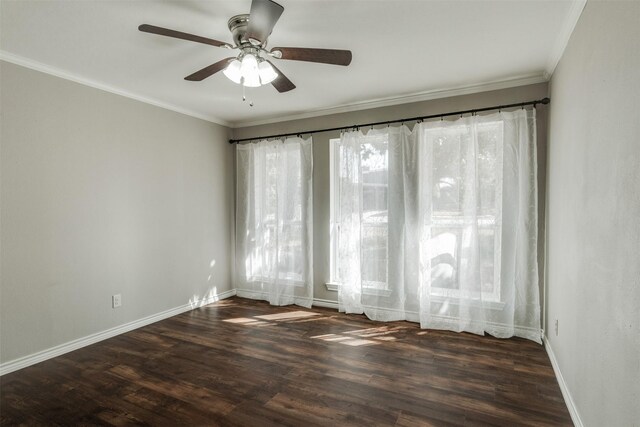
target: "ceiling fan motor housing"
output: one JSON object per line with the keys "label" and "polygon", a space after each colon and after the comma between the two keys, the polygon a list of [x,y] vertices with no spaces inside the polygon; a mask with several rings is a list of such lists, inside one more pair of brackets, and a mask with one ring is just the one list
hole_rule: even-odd
{"label": "ceiling fan motor housing", "polygon": [[258,40],[251,40],[246,38],[246,36],[250,15],[248,14],[240,14],[236,15],[229,19],[228,23],[228,27],[232,34],[235,45],[241,48],[247,46],[259,46],[263,47],[267,44],[265,39],[263,43]]}

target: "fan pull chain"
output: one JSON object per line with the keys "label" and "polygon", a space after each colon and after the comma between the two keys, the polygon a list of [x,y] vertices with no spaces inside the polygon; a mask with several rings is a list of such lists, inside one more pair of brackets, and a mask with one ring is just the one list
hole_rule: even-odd
{"label": "fan pull chain", "polygon": [[[247,100],[246,95],[246,88],[243,83],[245,82],[241,81],[242,89],[243,94],[242,97],[243,102]],[[249,101],[249,106],[251,107],[255,106],[254,105],[253,101]]]}

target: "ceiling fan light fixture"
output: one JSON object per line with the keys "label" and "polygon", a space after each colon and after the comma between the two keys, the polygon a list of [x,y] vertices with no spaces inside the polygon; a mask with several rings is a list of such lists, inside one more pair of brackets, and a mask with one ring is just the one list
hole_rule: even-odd
{"label": "ceiling fan light fixture", "polygon": [[257,57],[250,53],[246,53],[242,58],[241,63],[241,71],[242,75],[246,78],[251,77],[253,74],[258,75],[258,62]]}
{"label": "ceiling fan light fixture", "polygon": [[260,80],[258,74],[251,74],[251,75],[244,77],[243,78],[243,85],[246,87],[257,87],[261,86]]}
{"label": "ceiling fan light fixture", "polygon": [[258,59],[254,54],[250,53],[246,53],[242,58],[240,66],[241,83],[247,87],[257,87],[261,86],[260,79],[258,64]]}
{"label": "ceiling fan light fixture", "polygon": [[241,68],[241,62],[235,58],[234,60],[230,62],[228,66],[223,70],[224,75],[228,78],[233,82],[237,84],[241,84],[242,79]]}
{"label": "ceiling fan light fixture", "polygon": [[270,63],[266,61],[262,61],[259,65],[258,69],[259,69],[260,82],[264,85],[268,84],[275,80],[278,76],[278,75],[273,68]]}
{"label": "ceiling fan light fixture", "polygon": [[223,72],[227,78],[237,84],[241,84],[247,87],[258,87],[265,83],[263,80],[261,83],[261,73],[257,58],[252,54],[245,54],[242,58],[242,60],[235,59],[230,62]]}

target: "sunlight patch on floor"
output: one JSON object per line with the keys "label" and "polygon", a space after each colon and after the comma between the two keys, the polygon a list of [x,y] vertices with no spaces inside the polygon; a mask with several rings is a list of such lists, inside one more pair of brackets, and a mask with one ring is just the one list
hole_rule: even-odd
{"label": "sunlight patch on floor", "polygon": [[357,346],[377,344],[381,344],[384,342],[390,342],[397,341],[398,338],[391,335],[406,329],[406,327],[402,326],[385,326],[361,329],[350,330],[336,334],[327,334],[312,336],[311,339],[318,339],[330,342],[338,342],[342,344],[353,346]]}
{"label": "sunlight patch on floor", "polygon": [[250,318],[235,318],[233,319],[228,319],[222,320],[225,322],[238,324],[249,325],[253,326],[266,325],[270,323]]}
{"label": "sunlight patch on floor", "polygon": [[229,323],[250,326],[257,326],[276,325],[280,322],[287,322],[294,323],[310,321],[321,319],[324,317],[319,313],[303,311],[288,311],[285,312],[267,315],[259,315],[251,317],[244,317],[225,319],[222,321]]}
{"label": "sunlight patch on floor", "polygon": [[346,334],[355,335],[361,338],[375,338],[383,339],[384,336],[396,333],[407,328],[399,326],[392,327],[386,326],[380,326],[382,327],[369,328],[350,331],[345,332]]}
{"label": "sunlight patch on floor", "polygon": [[347,337],[333,334],[329,334],[323,338],[320,338],[326,341],[342,341],[352,339],[351,337]]}
{"label": "sunlight patch on floor", "polygon": [[[406,327],[400,326],[393,326],[383,325],[383,326],[350,330],[339,333],[334,333],[318,335],[310,337],[311,339],[342,344],[355,347],[360,346],[376,345],[380,344],[394,342],[398,338],[391,335],[406,329]],[[285,311],[285,312],[263,315],[258,315],[251,317],[241,317],[222,320],[225,322],[245,326],[262,326],[277,325],[280,323],[292,323],[305,322],[319,320],[327,318],[320,313],[309,311]]]}
{"label": "sunlight patch on floor", "polygon": [[243,323],[254,322],[255,320],[256,319],[246,318],[236,318],[232,319],[227,319],[223,320],[226,322],[233,323]]}
{"label": "sunlight patch on floor", "polygon": [[320,314],[318,313],[303,311],[295,311],[291,312],[286,312],[267,315],[253,316],[260,319],[276,321],[285,320],[290,320],[306,318],[314,316],[320,316]]}
{"label": "sunlight patch on floor", "polygon": [[359,346],[375,344],[380,344],[377,342],[368,340],[358,339],[347,339],[349,340],[342,341],[339,343],[351,346]]}
{"label": "sunlight patch on floor", "polygon": [[325,334],[311,337],[311,339],[319,339],[324,341],[335,342],[351,346],[355,346],[372,345],[379,344],[379,342],[369,340],[361,339],[349,336],[342,335],[336,334]]}

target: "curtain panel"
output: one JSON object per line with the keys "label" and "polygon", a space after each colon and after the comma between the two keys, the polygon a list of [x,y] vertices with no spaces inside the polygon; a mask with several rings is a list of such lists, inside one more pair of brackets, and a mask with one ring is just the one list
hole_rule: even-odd
{"label": "curtain panel", "polygon": [[338,147],[334,187],[337,191],[333,226],[337,231],[335,281],[339,282],[339,310],[349,313],[364,313],[371,319],[384,321],[405,320],[420,322],[422,327],[493,335],[501,338],[519,336],[541,343],[537,250],[537,187],[535,109],[462,118],[458,120],[418,123],[411,132],[406,126],[342,134]]}
{"label": "curtain panel", "polygon": [[313,167],[311,139],[291,138],[282,141],[262,141],[258,143],[238,145],[236,153],[237,166],[236,225],[236,278],[238,295],[249,298],[267,300],[273,305],[295,304],[307,307],[311,307],[313,294],[312,243],[313,229],[312,210],[312,175]]}

